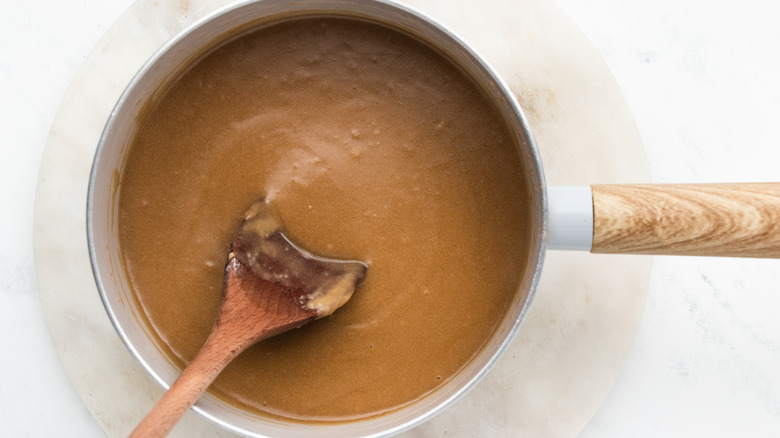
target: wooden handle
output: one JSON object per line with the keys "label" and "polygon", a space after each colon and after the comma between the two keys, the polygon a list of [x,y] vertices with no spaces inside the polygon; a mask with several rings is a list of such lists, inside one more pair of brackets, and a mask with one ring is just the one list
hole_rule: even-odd
{"label": "wooden handle", "polygon": [[165,437],[186,412],[200,397],[223,369],[236,357],[250,346],[264,339],[302,325],[316,318],[318,311],[304,308],[297,299],[291,298],[284,287],[256,276],[237,259],[231,257],[227,263],[220,309],[211,333],[200,351],[168,390],[128,437],[133,438],[158,438]]}
{"label": "wooden handle", "polygon": [[233,348],[226,348],[224,336],[220,336],[218,332],[213,332],[199,353],[131,433],[128,438],[161,438],[167,436],[186,412],[200,397],[208,387],[229,362],[247,347],[242,344]]}
{"label": "wooden handle", "polygon": [[780,183],[751,183],[743,184],[634,185],[592,185],[593,207],[593,253],[650,254],[780,258]]}

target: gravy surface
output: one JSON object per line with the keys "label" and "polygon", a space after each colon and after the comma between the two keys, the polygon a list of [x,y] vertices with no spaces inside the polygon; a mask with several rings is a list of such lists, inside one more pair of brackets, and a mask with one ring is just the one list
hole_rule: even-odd
{"label": "gravy surface", "polygon": [[219,397],[262,415],[302,421],[347,421],[385,413],[414,402],[445,383],[471,360],[491,337],[517,292],[528,251],[529,198],[514,141],[498,114],[469,79],[433,50],[409,37],[376,25],[341,18],[299,19],[265,28],[227,43],[200,60],[178,80],[149,112],[131,147],[120,182],[119,207],[120,244],[128,277],[150,324],[174,360],[183,366],[196,355],[209,333],[217,313],[228,246],[246,208],[263,196],[282,218],[287,235],[310,252],[327,257],[368,261],[368,274],[349,302],[334,314],[251,347],[226,368],[209,390]]}

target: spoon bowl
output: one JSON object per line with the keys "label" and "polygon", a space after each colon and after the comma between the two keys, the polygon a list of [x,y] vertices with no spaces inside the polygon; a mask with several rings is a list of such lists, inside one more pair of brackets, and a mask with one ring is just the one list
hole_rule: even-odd
{"label": "spoon bowl", "polygon": [[220,307],[214,326],[202,349],[158,402],[133,431],[130,437],[165,437],[188,409],[196,402],[222,370],[236,357],[249,347],[263,340],[301,326],[316,319],[327,316],[347,302],[355,288],[365,275],[367,266],[362,262],[334,260],[315,256],[295,245],[284,234],[280,224],[264,201],[260,200],[254,203],[246,213],[231,244],[225,271]]}

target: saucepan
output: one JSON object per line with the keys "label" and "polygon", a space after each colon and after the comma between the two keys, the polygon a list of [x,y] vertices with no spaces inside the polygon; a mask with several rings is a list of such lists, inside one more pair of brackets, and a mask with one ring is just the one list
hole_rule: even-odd
{"label": "saucepan", "polygon": [[322,15],[351,17],[376,22],[417,38],[446,56],[476,82],[495,105],[515,138],[527,185],[531,190],[531,247],[525,271],[512,304],[490,342],[458,375],[422,400],[385,415],[352,422],[314,427],[259,418],[206,394],[194,408],[198,413],[231,431],[248,436],[388,436],[413,427],[436,415],[464,394],[484,376],[513,339],[531,303],[547,249],[585,250],[599,253],[674,254],[761,257],[780,257],[780,183],[758,184],[600,186],[547,188],[540,158],[530,127],[515,97],[496,72],[466,43],[433,19],[408,8],[383,0],[263,0],[235,4],[217,11],[184,30],[165,45],[145,64],[123,93],[110,116],[98,146],[89,183],[87,221],[90,258],[97,285],[108,314],[122,341],[145,369],[161,386],[168,387],[180,372],[162,352],[133,299],[127,279],[121,267],[116,212],[118,187],[128,144],[139,124],[139,114],[195,59],[226,40],[248,30],[289,18]]}

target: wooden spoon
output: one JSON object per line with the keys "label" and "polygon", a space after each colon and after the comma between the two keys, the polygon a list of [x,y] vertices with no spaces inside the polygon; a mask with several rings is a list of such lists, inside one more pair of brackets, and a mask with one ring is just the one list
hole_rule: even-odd
{"label": "wooden spoon", "polygon": [[221,303],[216,321],[208,338],[198,354],[130,435],[130,437],[165,437],[184,414],[200,397],[229,362],[253,344],[330,314],[347,301],[365,274],[367,267],[363,262],[326,259],[315,256],[293,244],[282,232],[280,222],[264,201],[260,199],[247,211],[232,243],[225,271]]}

